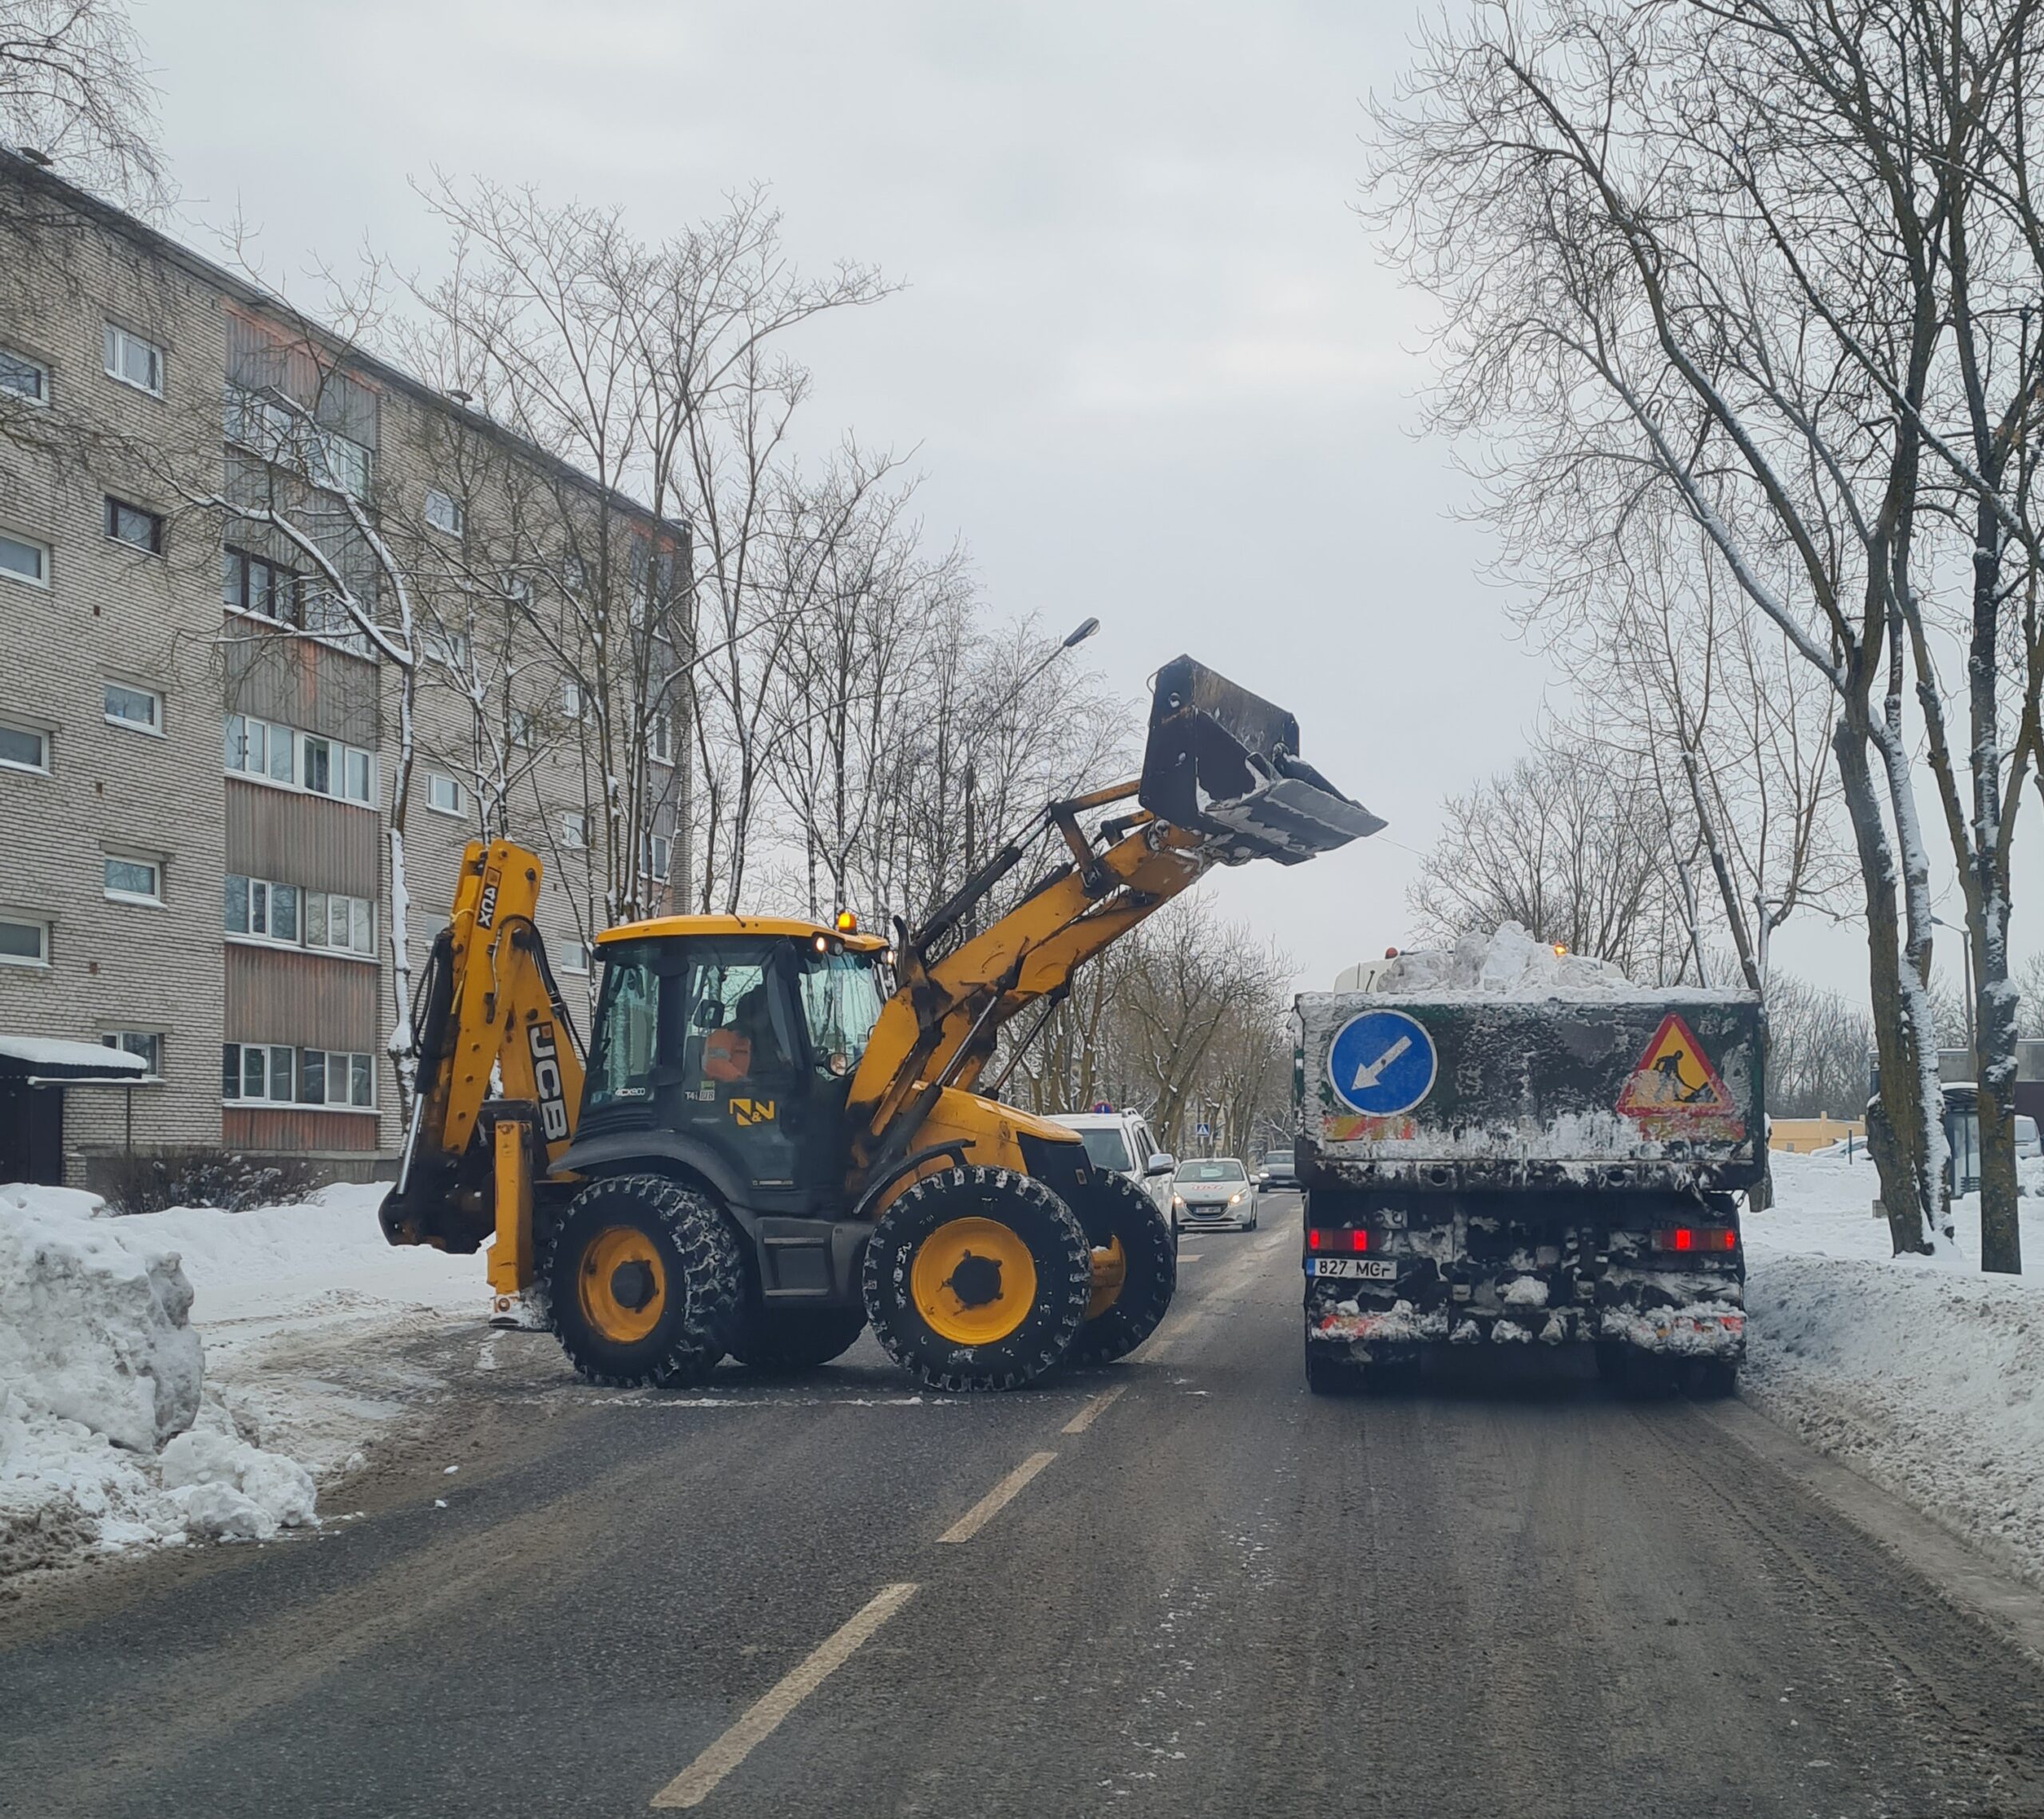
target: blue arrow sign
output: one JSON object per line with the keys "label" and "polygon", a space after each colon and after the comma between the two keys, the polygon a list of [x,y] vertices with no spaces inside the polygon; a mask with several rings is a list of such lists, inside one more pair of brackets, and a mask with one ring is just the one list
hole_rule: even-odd
{"label": "blue arrow sign", "polygon": [[1435,1081],[1437,1054],[1428,1031],[1417,1020],[1402,1012],[1375,1009],[1353,1017],[1337,1033],[1329,1049],[1329,1080],[1341,1100],[1357,1112],[1371,1116],[1390,1116],[1411,1110],[1426,1097]]}

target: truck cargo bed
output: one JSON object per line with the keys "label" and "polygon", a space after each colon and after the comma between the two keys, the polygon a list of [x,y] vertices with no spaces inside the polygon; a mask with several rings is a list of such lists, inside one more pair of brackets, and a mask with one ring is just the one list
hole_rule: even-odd
{"label": "truck cargo bed", "polygon": [[1305,994],[1297,1001],[1300,1177],[1305,1186],[1422,1188],[1438,1191],[1731,1190],[1754,1183],[1765,1173],[1764,1016],[1758,998],[1742,993],[1640,989],[1570,997],[1502,998],[1482,993]]}

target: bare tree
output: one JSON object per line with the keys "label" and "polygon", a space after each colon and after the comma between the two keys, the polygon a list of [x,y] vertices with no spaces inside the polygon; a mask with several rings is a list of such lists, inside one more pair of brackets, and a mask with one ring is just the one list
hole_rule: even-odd
{"label": "bare tree", "polygon": [[1770,975],[1769,995],[1768,1109],[1775,1116],[1858,1118],[1866,1100],[1873,1038],[1870,1019],[1839,993],[1820,988],[1778,969]]}
{"label": "bare tree", "polygon": [[[1569,610],[1597,583],[1615,531],[1641,506],[1670,503],[1695,525],[1728,587],[1785,640],[1835,698],[1832,754],[1859,862],[1887,1137],[1876,1148],[1897,1248],[1927,1249],[1947,1227],[1935,1042],[1927,997],[1932,931],[1927,850],[1912,791],[1919,729],[1938,772],[1943,709],[1933,658],[1947,572],[1959,569],[1968,652],[1972,830],[1955,781],[1939,787],[1978,909],[1983,993],[2003,991],[2009,785],[2024,775],[2037,717],[2002,695],[1993,612],[2026,596],[2006,586],[1993,560],[2018,537],[2034,366],[2027,319],[1995,264],[1991,306],[1954,277],[1980,250],[1998,192],[1991,167],[2020,141],[2033,14],[2022,0],[1966,9],[1679,0],[1494,0],[1468,26],[1431,31],[1414,81],[1383,116],[1384,208],[1414,276],[1443,300],[1449,371],[1440,421],[1497,437],[1491,499],[1510,560],[1544,582],[1551,608]],[[1983,1202],[1983,1255],[2006,1267],[1999,1163]],[[1983,1114],[2002,1151],[2007,1124],[1990,1082]],[[1961,318],[2004,331],[1988,357]]]}
{"label": "bare tree", "polygon": [[161,214],[169,201],[169,184],[156,140],[156,93],[143,65],[141,46],[125,9],[117,0],[0,0],[0,141],[31,149],[38,158],[54,164],[67,179],[148,217]]}
{"label": "bare tree", "polygon": [[1530,756],[1444,805],[1444,832],[1424,862],[1408,897],[1424,938],[1442,939],[1516,921],[1541,939],[1614,962],[1642,982],[1671,981],[1685,977],[1694,963],[1681,869],[1688,860],[1669,846],[1666,820],[1650,777],[1610,763],[1608,755],[1564,733],[1549,737]]}

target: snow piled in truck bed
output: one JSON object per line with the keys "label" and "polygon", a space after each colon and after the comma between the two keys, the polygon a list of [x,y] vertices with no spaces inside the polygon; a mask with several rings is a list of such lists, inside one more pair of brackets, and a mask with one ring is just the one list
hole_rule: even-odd
{"label": "snow piled in truck bed", "polygon": [[454,1301],[477,1307],[482,1288],[476,1259],[390,1250],[375,1223],[382,1187],[331,1188],[307,1204],[234,1213],[190,1208],[129,1219],[106,1218],[96,1196],[42,1187],[0,1186],[0,1575],[93,1553],[191,1540],[261,1540],[316,1521],[315,1472],[343,1464],[364,1423],[335,1417],[332,1389],[315,1371],[323,1330],[345,1321],[351,1343],[376,1343],[363,1328],[381,1303]]}
{"label": "snow piled in truck bed", "polygon": [[1475,931],[1459,937],[1450,948],[1404,953],[1388,965],[1368,995],[1443,999],[1552,998],[1646,1001],[1678,996],[1685,1001],[1741,997],[1745,993],[1686,986],[1671,989],[1637,985],[1613,962],[1583,955],[1559,953],[1515,922],[1507,922],[1491,934]]}
{"label": "snow piled in truck bed", "polygon": [[1979,1274],[1978,1199],[1959,1203],[1959,1254],[1936,1258],[1892,1257],[1886,1223],[1871,1216],[1878,1179],[1864,1159],[1777,1155],[1773,1159],[1776,1207],[1745,1218],[1749,1357],[1745,1386],[1750,1400],[1816,1447],[1908,1501],[2034,1583],[2044,1585],[2044,1169],[2026,1163],[2021,1234],[2027,1273],[2020,1278]]}

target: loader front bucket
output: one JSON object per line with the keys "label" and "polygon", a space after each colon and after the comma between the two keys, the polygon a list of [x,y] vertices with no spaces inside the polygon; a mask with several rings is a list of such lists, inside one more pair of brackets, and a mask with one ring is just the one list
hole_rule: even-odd
{"label": "loader front bucket", "polygon": [[1186,656],[1163,665],[1156,676],[1139,800],[1162,821],[1209,836],[1210,849],[1223,863],[1238,864],[1258,857],[1293,865],[1380,830],[1386,823],[1337,790],[1299,757],[1297,719]]}

